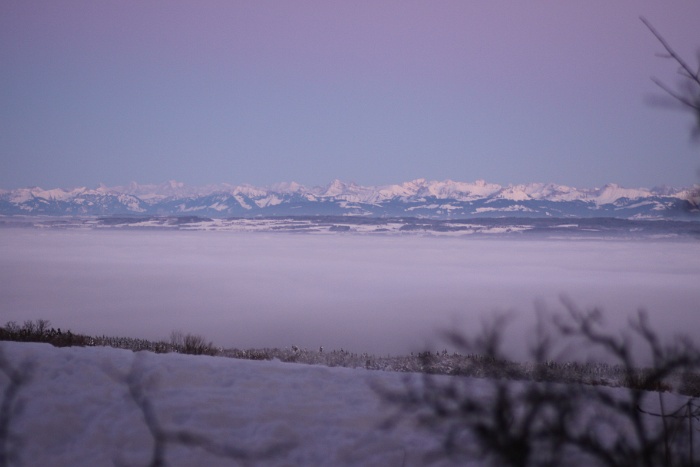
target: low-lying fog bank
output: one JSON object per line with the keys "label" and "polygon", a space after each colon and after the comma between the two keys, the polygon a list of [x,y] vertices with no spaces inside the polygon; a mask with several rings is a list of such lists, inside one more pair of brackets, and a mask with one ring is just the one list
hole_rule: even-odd
{"label": "low-lying fog bank", "polygon": [[699,241],[589,241],[403,237],[323,236],[261,233],[138,231],[49,231],[0,229],[0,302],[3,311],[0,322],[43,318],[75,332],[166,339],[172,329],[201,334],[219,346],[244,348],[279,347],[331,348],[379,354],[402,354],[422,349],[427,343],[442,349],[436,331],[456,327],[477,331],[483,318],[499,311],[512,311],[516,317],[507,345],[519,351],[528,341],[527,325],[532,322],[537,302],[552,310],[561,309],[559,298],[563,293],[581,308],[603,307],[611,326],[621,326],[640,308],[648,309],[653,327],[667,338],[677,333],[696,334],[700,328]]}

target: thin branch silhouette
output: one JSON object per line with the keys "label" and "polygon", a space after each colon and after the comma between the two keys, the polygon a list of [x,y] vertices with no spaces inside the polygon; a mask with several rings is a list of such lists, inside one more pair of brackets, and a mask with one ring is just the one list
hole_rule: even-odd
{"label": "thin branch silhouette", "polygon": [[678,71],[684,80],[684,89],[680,92],[674,90],[659,79],[652,77],[651,80],[668,95],[670,96],[684,108],[692,112],[696,118],[696,124],[693,133],[694,137],[700,137],[700,62],[696,71],[691,67],[670,45],[665,39],[651,24],[646,18],[640,16],[640,19],[664,48],[666,53],[659,55],[663,58],[667,58],[671,59],[677,63],[679,67]]}

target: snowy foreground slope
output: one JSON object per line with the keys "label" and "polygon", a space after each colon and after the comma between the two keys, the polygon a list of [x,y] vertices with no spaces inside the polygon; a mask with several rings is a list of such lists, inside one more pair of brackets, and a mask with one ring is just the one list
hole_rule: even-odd
{"label": "snowy foreground slope", "polygon": [[[164,454],[165,465],[176,466],[259,465],[300,466],[409,466],[426,464],[425,453],[439,446],[439,442],[430,432],[419,430],[407,419],[390,431],[379,428],[390,412],[372,387],[399,389],[409,377],[415,381],[420,375],[303,365],[270,361],[252,361],[188,355],[140,353],[103,347],[83,348],[56,348],[46,344],[3,342],[0,346],[4,358],[16,367],[31,368],[32,379],[19,390],[20,412],[10,416],[9,425],[20,466],[81,466],[150,465],[155,440],[146,425],[144,413],[135,402],[142,396],[152,405],[155,418],[163,431],[187,433],[185,440],[206,440],[208,446],[219,446],[235,453],[259,454],[272,452],[271,457],[246,459],[219,458],[202,448],[169,443]],[[489,398],[492,387],[487,379],[467,379],[477,397]],[[665,402],[676,406],[682,399],[666,394]],[[614,397],[624,395],[624,389],[609,389]],[[430,465],[454,465],[444,458]],[[7,387],[7,379],[0,375],[0,387]],[[589,465],[578,458],[571,465]],[[644,408],[655,411],[660,409],[652,403]],[[658,398],[654,393],[649,393],[649,402]]]}
{"label": "snowy foreground slope", "polygon": [[[21,439],[20,460],[24,466],[75,466],[149,465],[153,443],[142,414],[130,396],[123,377],[134,367],[143,379],[145,392],[154,405],[157,417],[165,428],[186,430],[206,437],[213,441],[257,452],[278,444],[292,446],[270,458],[249,461],[244,465],[375,465],[380,466],[420,465],[422,452],[437,445],[422,433],[406,427],[386,432],[378,428],[386,414],[377,395],[370,386],[371,380],[391,388],[400,385],[404,374],[292,364],[275,361],[253,361],[175,354],[136,353],[112,348],[56,348],[46,344],[4,342],[0,346],[6,359],[14,364],[34,364],[32,380],[19,392],[24,404],[20,415],[11,419],[10,428]],[[236,461],[211,455],[198,448],[171,446],[166,453],[167,464],[172,466],[219,465],[241,465]],[[7,381],[0,375],[0,383],[3,387]]]}

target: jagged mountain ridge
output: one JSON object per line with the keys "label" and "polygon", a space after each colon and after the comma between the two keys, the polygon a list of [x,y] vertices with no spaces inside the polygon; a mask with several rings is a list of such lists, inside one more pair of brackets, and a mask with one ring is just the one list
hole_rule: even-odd
{"label": "jagged mountain ridge", "polygon": [[417,180],[399,184],[376,186],[363,186],[336,180],[325,186],[307,187],[294,182],[279,184],[264,188],[247,185],[224,184],[195,187],[172,181],[156,185],[141,185],[134,183],[126,186],[64,189],[58,188],[47,190],[36,187],[0,191],[0,215],[104,216],[117,215],[198,215],[221,218],[236,217],[312,215],[354,215],[365,216],[422,217],[438,219],[488,217],[610,217],[633,218],[676,218],[697,214],[697,203],[692,202],[694,190],[687,188],[625,188],[611,183],[601,188],[582,189],[549,183],[535,183],[504,186],[480,180],[473,182]]}

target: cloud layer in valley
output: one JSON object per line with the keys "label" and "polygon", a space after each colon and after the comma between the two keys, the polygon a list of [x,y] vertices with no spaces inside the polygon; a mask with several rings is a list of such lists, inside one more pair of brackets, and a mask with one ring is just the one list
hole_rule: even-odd
{"label": "cloud layer in valley", "polygon": [[[322,346],[359,352],[403,354],[420,349],[427,344],[440,345],[436,340],[438,330],[458,326],[468,331],[477,331],[482,319],[498,311],[512,311],[520,323],[531,322],[536,301],[556,310],[562,293],[581,307],[600,306],[608,312],[610,326],[622,326],[640,307],[650,311],[653,326],[666,336],[699,328],[697,278],[700,274],[697,242],[606,241],[530,241],[408,237],[319,236],[282,234],[235,234],[223,232],[48,231],[0,229],[0,300],[3,305],[3,320],[49,319],[54,325],[83,333],[167,339],[172,329],[201,334],[220,346],[246,348],[299,346],[313,349]],[[523,348],[529,337],[516,325],[517,335],[511,349]]]}

